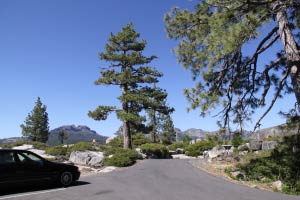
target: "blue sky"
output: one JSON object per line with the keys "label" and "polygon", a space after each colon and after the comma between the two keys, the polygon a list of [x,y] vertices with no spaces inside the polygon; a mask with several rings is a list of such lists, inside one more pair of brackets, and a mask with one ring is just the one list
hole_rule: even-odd
{"label": "blue sky", "polygon": [[[201,118],[198,110],[187,113],[188,104],[183,94],[183,89],[193,87],[190,72],[183,69],[181,65],[177,63],[176,57],[170,50],[176,46],[177,42],[168,39],[165,31],[163,17],[172,7],[177,6],[183,8],[190,7],[194,4],[187,0],[155,0],[151,1],[129,0],[91,0],[87,1],[81,0],[29,0],[25,1],[17,0],[0,0],[0,76],[0,89],[1,93],[0,104],[0,138],[12,137],[21,135],[20,125],[34,106],[36,100],[39,95],[43,103],[47,105],[50,129],[56,128],[63,125],[86,125],[101,134],[111,136],[119,127],[120,123],[113,114],[105,121],[95,121],[87,116],[87,112],[94,109],[99,105],[118,105],[116,98],[120,92],[118,88],[96,86],[92,83],[99,77],[100,67],[107,66],[105,62],[98,60],[98,52],[102,52],[111,32],[116,33],[129,22],[133,23],[137,31],[141,33],[141,38],[146,39],[148,43],[144,55],[155,55],[160,57],[151,64],[165,75],[160,81],[159,86],[167,90],[169,94],[168,103],[176,109],[172,116],[175,126],[183,130],[190,128],[199,128],[210,131],[217,130],[216,118],[207,117]],[[290,98],[277,102],[275,108],[263,122],[262,128],[279,124],[285,121],[276,114],[281,110],[286,111],[287,105],[291,106]],[[252,128],[249,122],[248,129]],[[258,115],[263,111],[257,111]]]}

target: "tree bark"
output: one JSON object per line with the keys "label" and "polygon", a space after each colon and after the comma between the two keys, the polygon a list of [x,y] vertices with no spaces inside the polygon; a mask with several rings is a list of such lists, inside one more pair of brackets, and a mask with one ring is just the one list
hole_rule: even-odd
{"label": "tree bark", "polygon": [[[124,120],[123,122],[122,129],[124,141],[123,148],[126,149],[132,148],[132,144],[131,137],[130,128],[128,120]],[[128,102],[123,102],[122,104],[122,108],[124,112],[128,113]],[[128,86],[124,85],[122,87],[122,95],[125,95],[127,91],[127,87]]]}
{"label": "tree bark", "polygon": [[157,129],[156,116],[155,117],[156,113],[154,110],[153,119],[153,126],[154,126],[152,131],[151,134],[151,138],[153,143],[156,143],[156,133]]}
{"label": "tree bark", "polygon": [[279,27],[279,32],[282,44],[283,44],[287,62],[290,69],[290,76],[294,94],[296,99],[298,111],[300,112],[300,92],[299,83],[300,61],[300,52],[298,48],[293,34],[288,21],[286,8],[282,5],[280,5],[280,1],[278,2],[277,2],[273,5],[273,9],[279,9],[279,10],[276,15],[276,19],[278,23]]}
{"label": "tree bark", "polygon": [[128,121],[123,121],[123,128],[122,126],[123,131],[124,143],[123,148],[126,149],[132,148],[131,136],[130,132],[129,123]]}

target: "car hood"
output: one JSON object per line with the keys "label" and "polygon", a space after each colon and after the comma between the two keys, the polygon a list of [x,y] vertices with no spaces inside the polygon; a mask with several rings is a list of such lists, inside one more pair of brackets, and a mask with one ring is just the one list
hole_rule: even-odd
{"label": "car hood", "polygon": [[53,162],[49,161],[49,164],[56,167],[63,168],[74,169],[78,169],[78,167],[70,164],[65,163]]}

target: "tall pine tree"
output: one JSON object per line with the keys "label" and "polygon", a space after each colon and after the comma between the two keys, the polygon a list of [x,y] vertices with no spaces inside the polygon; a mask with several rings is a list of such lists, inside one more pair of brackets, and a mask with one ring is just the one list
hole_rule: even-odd
{"label": "tall pine tree", "polygon": [[163,124],[165,121],[165,116],[169,116],[175,109],[168,106],[167,105],[166,101],[167,95],[167,91],[157,90],[159,88],[155,85],[154,84],[153,88],[158,91],[153,95],[152,99],[155,103],[151,108],[150,106],[147,110],[149,120],[148,127],[149,132],[150,130],[151,138],[152,142],[156,143],[158,141],[158,137],[162,128]]}
{"label": "tall pine tree", "polygon": [[43,142],[43,143],[47,142],[48,138],[49,131],[48,120],[48,114],[46,111],[47,107],[46,106],[42,104],[40,97],[39,96],[32,111],[28,115],[25,120],[24,124],[21,125],[22,131],[22,136],[27,137],[33,141]]}
{"label": "tall pine tree", "polygon": [[97,85],[118,86],[121,90],[121,94],[118,99],[120,100],[121,105],[120,109],[116,106],[99,106],[95,111],[89,111],[88,115],[95,120],[106,120],[108,115],[112,112],[116,112],[117,116],[122,122],[122,134],[124,138],[124,148],[132,148],[130,127],[139,127],[146,120],[145,116],[140,115],[141,111],[146,109],[158,108],[161,110],[169,110],[166,106],[159,104],[155,97],[156,96],[164,95],[161,89],[151,87],[152,84],[158,82],[158,78],[162,76],[162,74],[153,68],[146,66],[157,56],[145,57],[142,53],[146,45],[146,40],[138,40],[140,34],[135,31],[132,24],[128,24],[116,35],[112,34],[107,43],[104,52],[100,53],[99,56],[101,60],[105,60],[111,64],[108,67],[101,70],[101,75],[99,79],[94,82]]}
{"label": "tall pine tree", "polygon": [[175,141],[176,141],[176,133],[172,118],[171,117],[169,114],[167,115],[162,115],[163,123],[162,122],[161,133],[161,140],[163,144],[167,144],[168,145]]}
{"label": "tall pine tree", "polygon": [[[170,38],[181,40],[176,50],[179,62],[192,71],[194,80],[198,81],[196,87],[184,91],[191,104],[192,109],[199,107],[203,115],[220,105],[224,105],[221,111],[223,126],[228,126],[231,117],[235,116],[234,122],[241,124],[241,120],[247,120],[255,109],[267,105],[265,112],[257,122],[255,128],[259,127],[261,119],[270,111],[277,100],[288,93],[292,93],[295,97],[298,113],[300,109],[300,26],[300,0],[202,0],[196,3],[194,10],[181,10],[175,7],[165,18],[168,34]],[[266,59],[271,62],[265,65],[258,61]],[[274,93],[273,98],[269,102],[265,99],[271,95]],[[251,42],[252,47],[246,46]],[[277,52],[274,52],[274,45]]]}

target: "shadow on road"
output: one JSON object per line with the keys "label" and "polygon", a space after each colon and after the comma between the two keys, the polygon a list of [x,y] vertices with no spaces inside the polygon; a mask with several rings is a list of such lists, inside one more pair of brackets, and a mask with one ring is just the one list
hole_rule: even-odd
{"label": "shadow on road", "polygon": [[[0,197],[6,195],[14,195],[23,193],[34,192],[41,192],[49,190],[53,190],[63,188],[56,185],[51,184],[49,185],[45,184],[43,185],[29,185],[13,187],[13,186],[8,187],[4,188],[0,188]],[[72,186],[68,186],[71,188],[72,187],[76,187],[84,185],[90,184],[89,182],[81,181],[76,181]]]}

